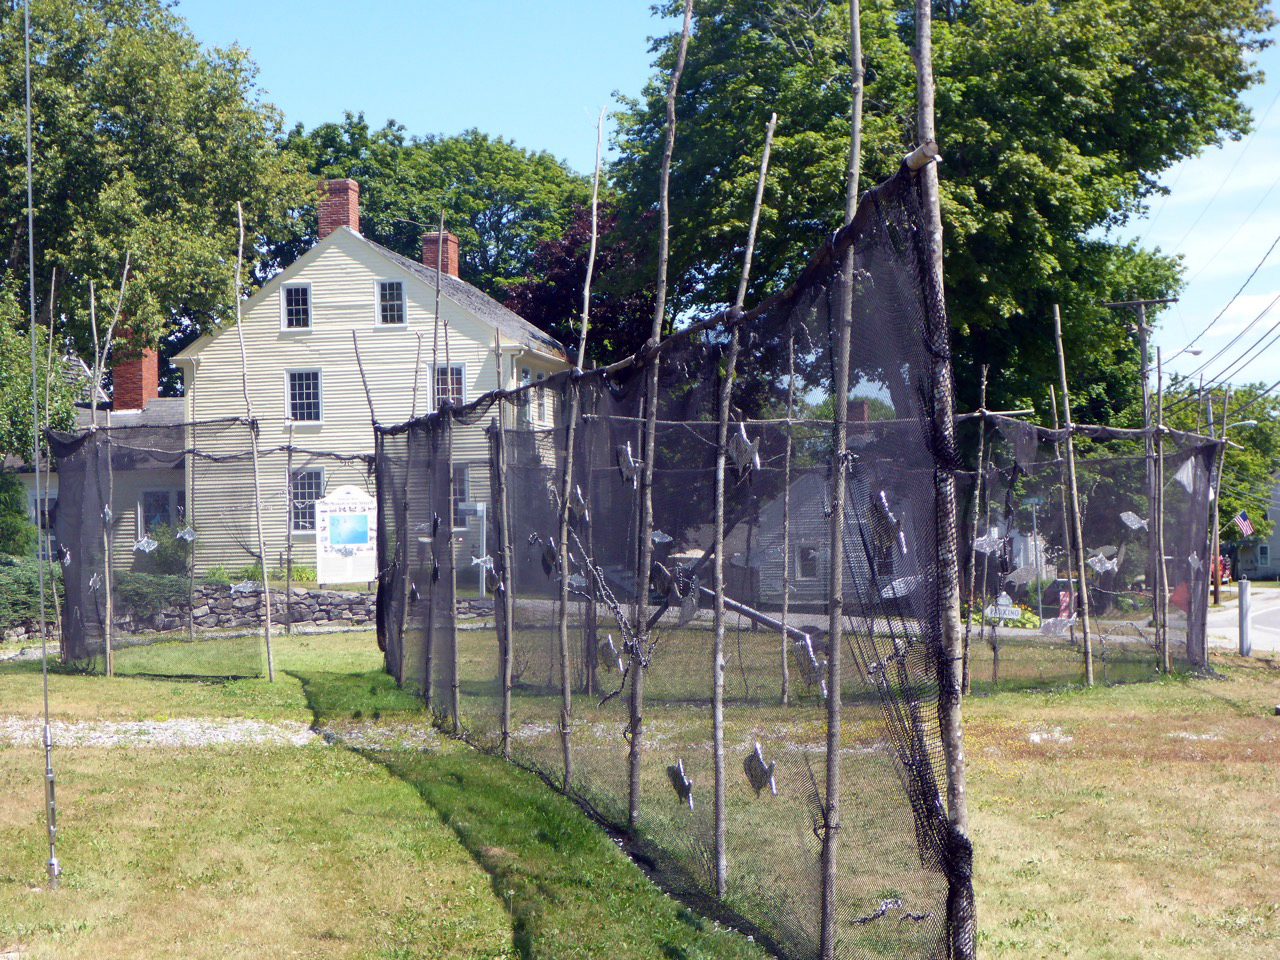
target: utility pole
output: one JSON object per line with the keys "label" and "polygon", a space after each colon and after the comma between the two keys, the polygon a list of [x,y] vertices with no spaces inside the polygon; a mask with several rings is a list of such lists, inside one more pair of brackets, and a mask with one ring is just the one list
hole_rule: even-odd
{"label": "utility pole", "polygon": [[1139,299],[1133,293],[1127,301],[1107,302],[1100,305],[1110,309],[1128,309],[1134,312],[1134,320],[1129,329],[1137,333],[1139,342],[1147,497],[1148,501],[1148,560],[1146,568],[1146,581],[1152,592],[1153,619],[1157,619],[1156,614],[1156,534],[1154,506],[1156,502],[1154,442],[1151,431],[1152,421],[1148,336],[1151,330],[1146,318],[1147,306],[1165,305],[1178,302],[1177,298],[1155,299]]}

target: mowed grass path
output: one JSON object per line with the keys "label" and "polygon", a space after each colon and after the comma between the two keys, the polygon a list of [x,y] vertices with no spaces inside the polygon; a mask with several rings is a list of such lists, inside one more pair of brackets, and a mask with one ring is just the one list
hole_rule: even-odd
{"label": "mowed grass path", "polygon": [[[580,812],[533,777],[443,738],[427,736],[431,749],[349,751],[340,747],[57,748],[59,855],[65,871],[60,891],[44,889],[43,751],[26,747],[0,747],[0,955],[55,958],[472,958],[647,957],[760,958],[763,953],[740,937],[717,930],[666,898]],[[166,721],[184,717],[237,717],[318,724],[328,729],[392,734],[430,729],[429,719],[380,669],[381,658],[369,634],[279,638],[276,685],[259,680],[208,683],[53,673],[51,703],[56,720]],[[41,709],[38,665],[0,664],[0,714],[35,718]]]}

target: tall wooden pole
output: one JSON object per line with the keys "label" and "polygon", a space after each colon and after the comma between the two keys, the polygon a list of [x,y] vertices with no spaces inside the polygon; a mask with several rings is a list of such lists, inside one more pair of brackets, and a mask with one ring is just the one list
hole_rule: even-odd
{"label": "tall wooden pole", "polygon": [[[936,519],[938,531],[938,601],[943,623],[944,656],[941,663],[939,714],[947,774],[947,806],[953,828],[967,837],[968,829],[960,674],[963,655],[957,540],[955,478],[949,464],[938,466],[936,477]],[[943,283],[943,242],[937,164],[928,163],[919,171],[931,250],[931,282],[940,314],[935,318],[940,328],[933,333],[936,356],[934,374],[934,431],[942,450],[954,450],[953,387]],[[916,0],[917,135],[923,146],[935,142],[934,105],[935,92],[932,65],[932,11],[930,0]],[[957,948],[971,949],[973,940],[972,913],[956,921],[965,927],[951,931]]]}
{"label": "tall wooden pole", "polygon": [[[840,757],[842,714],[844,587],[844,535],[846,523],[847,473],[846,459],[850,354],[853,316],[854,249],[851,245],[841,266],[841,286],[836,335],[832,392],[833,419],[831,460],[832,494],[830,529],[827,714],[825,805],[821,855],[820,960],[833,960],[836,950],[838,847],[841,811],[841,768]],[[862,108],[864,79],[861,41],[859,0],[849,0],[851,81],[850,146],[846,185],[844,225],[852,223],[857,208],[861,163]]]}
{"label": "tall wooden pole", "polygon": [[1156,530],[1157,594],[1157,638],[1161,672],[1169,673],[1171,666],[1168,632],[1168,605],[1169,595],[1164,530],[1163,391],[1161,350],[1157,346],[1156,427],[1155,433],[1154,486],[1156,494],[1156,514],[1153,519]]}
{"label": "tall wooden pole", "polygon": [[[638,820],[641,789],[641,766],[643,754],[643,688],[649,644],[648,629],[648,596],[652,558],[653,497],[652,490],[656,453],[659,369],[660,357],[656,350],[646,351],[648,365],[645,394],[646,412],[638,531],[639,553],[635,582],[637,634],[632,652],[629,730],[630,736],[628,787],[628,827],[634,828]],[[659,209],[660,223],[658,271],[650,346],[656,349],[664,326],[669,250],[669,227],[670,221],[669,182],[676,127],[676,94],[686,59],[691,27],[693,0],[685,0],[681,38],[666,97],[666,132],[659,187]]]}
{"label": "tall wooden pole", "polygon": [[1220,604],[1221,579],[1220,546],[1220,496],[1222,476],[1225,466],[1227,417],[1231,391],[1228,385],[1222,406],[1220,439],[1223,441],[1215,479],[1213,532],[1211,557],[1213,564],[1213,601],[1215,605]]}
{"label": "tall wooden pole", "polygon": [[[505,401],[499,401],[497,408],[495,452],[498,492],[499,530],[499,548],[501,552],[501,578],[502,596],[495,599],[495,605],[500,602],[502,606],[502,634],[500,638],[500,665],[502,690],[501,719],[502,752],[504,759],[510,760],[511,720],[511,698],[513,677],[514,609],[514,552],[512,546],[507,452],[505,438]],[[498,367],[498,387],[502,390],[500,335],[495,328],[494,356]]]}
{"label": "tall wooden pole", "polygon": [[964,628],[962,672],[962,689],[965,694],[970,693],[970,672],[969,667],[971,622],[973,618],[975,595],[974,596],[978,552],[975,546],[977,540],[982,491],[985,479],[984,461],[986,428],[987,424],[985,406],[988,365],[983,364],[981,368],[980,395],[980,433],[974,486],[970,546],[970,561],[968,591],[969,616],[965,618]]}
{"label": "tall wooden pole", "polygon": [[789,666],[789,608],[792,568],[790,539],[793,438],[793,424],[795,388],[795,333],[791,330],[788,343],[788,381],[786,415],[787,421],[784,454],[783,517],[782,546],[783,566],[781,612],[781,701],[784,706],[789,703],[790,689]]}
{"label": "tall wooden pole", "polygon": [[236,306],[236,327],[238,335],[241,359],[242,386],[247,418],[250,430],[252,467],[254,486],[254,506],[257,550],[261,569],[262,580],[263,622],[269,682],[274,682],[274,662],[272,642],[272,618],[271,595],[267,574],[267,561],[262,519],[258,442],[258,421],[254,418],[248,385],[247,358],[241,319],[241,270],[243,261],[244,229],[242,204],[237,201],[239,244],[235,275],[235,288],[233,292]]}
{"label": "tall wooden pole", "polygon": [[1082,628],[1086,685],[1092,687],[1094,683],[1094,676],[1089,611],[1089,600],[1085,574],[1085,562],[1081,515],[1075,466],[1073,435],[1073,424],[1071,416],[1059,306],[1055,304],[1053,308],[1054,326],[1060,373],[1060,384],[1063,394],[1063,410],[1066,435],[1068,477],[1072,512],[1076,565],[1080,581],[1080,616]]}

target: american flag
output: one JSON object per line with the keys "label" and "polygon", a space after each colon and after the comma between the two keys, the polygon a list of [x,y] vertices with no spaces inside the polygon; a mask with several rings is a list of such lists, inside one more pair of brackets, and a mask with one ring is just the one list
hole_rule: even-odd
{"label": "american flag", "polygon": [[1245,511],[1241,511],[1233,520],[1243,536],[1247,537],[1254,535],[1254,528]]}

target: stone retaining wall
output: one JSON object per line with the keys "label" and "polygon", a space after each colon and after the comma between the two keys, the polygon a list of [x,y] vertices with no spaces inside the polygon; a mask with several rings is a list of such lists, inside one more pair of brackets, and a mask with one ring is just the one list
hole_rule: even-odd
{"label": "stone retaining wall", "polygon": [[[375,621],[375,593],[316,590],[295,587],[290,590],[287,601],[283,590],[272,590],[273,622],[320,628],[371,627]],[[260,589],[233,592],[229,587],[200,584],[193,591],[191,614],[196,628],[202,630],[224,630],[261,627],[262,602]],[[186,629],[188,612],[184,609],[166,609],[156,614],[144,617],[127,614],[115,617],[116,631],[125,634],[145,634]],[[458,598],[458,619],[463,620],[492,616],[493,600]],[[3,629],[2,641],[22,644],[38,639],[37,623],[29,620]],[[50,609],[51,634],[58,634]]]}

